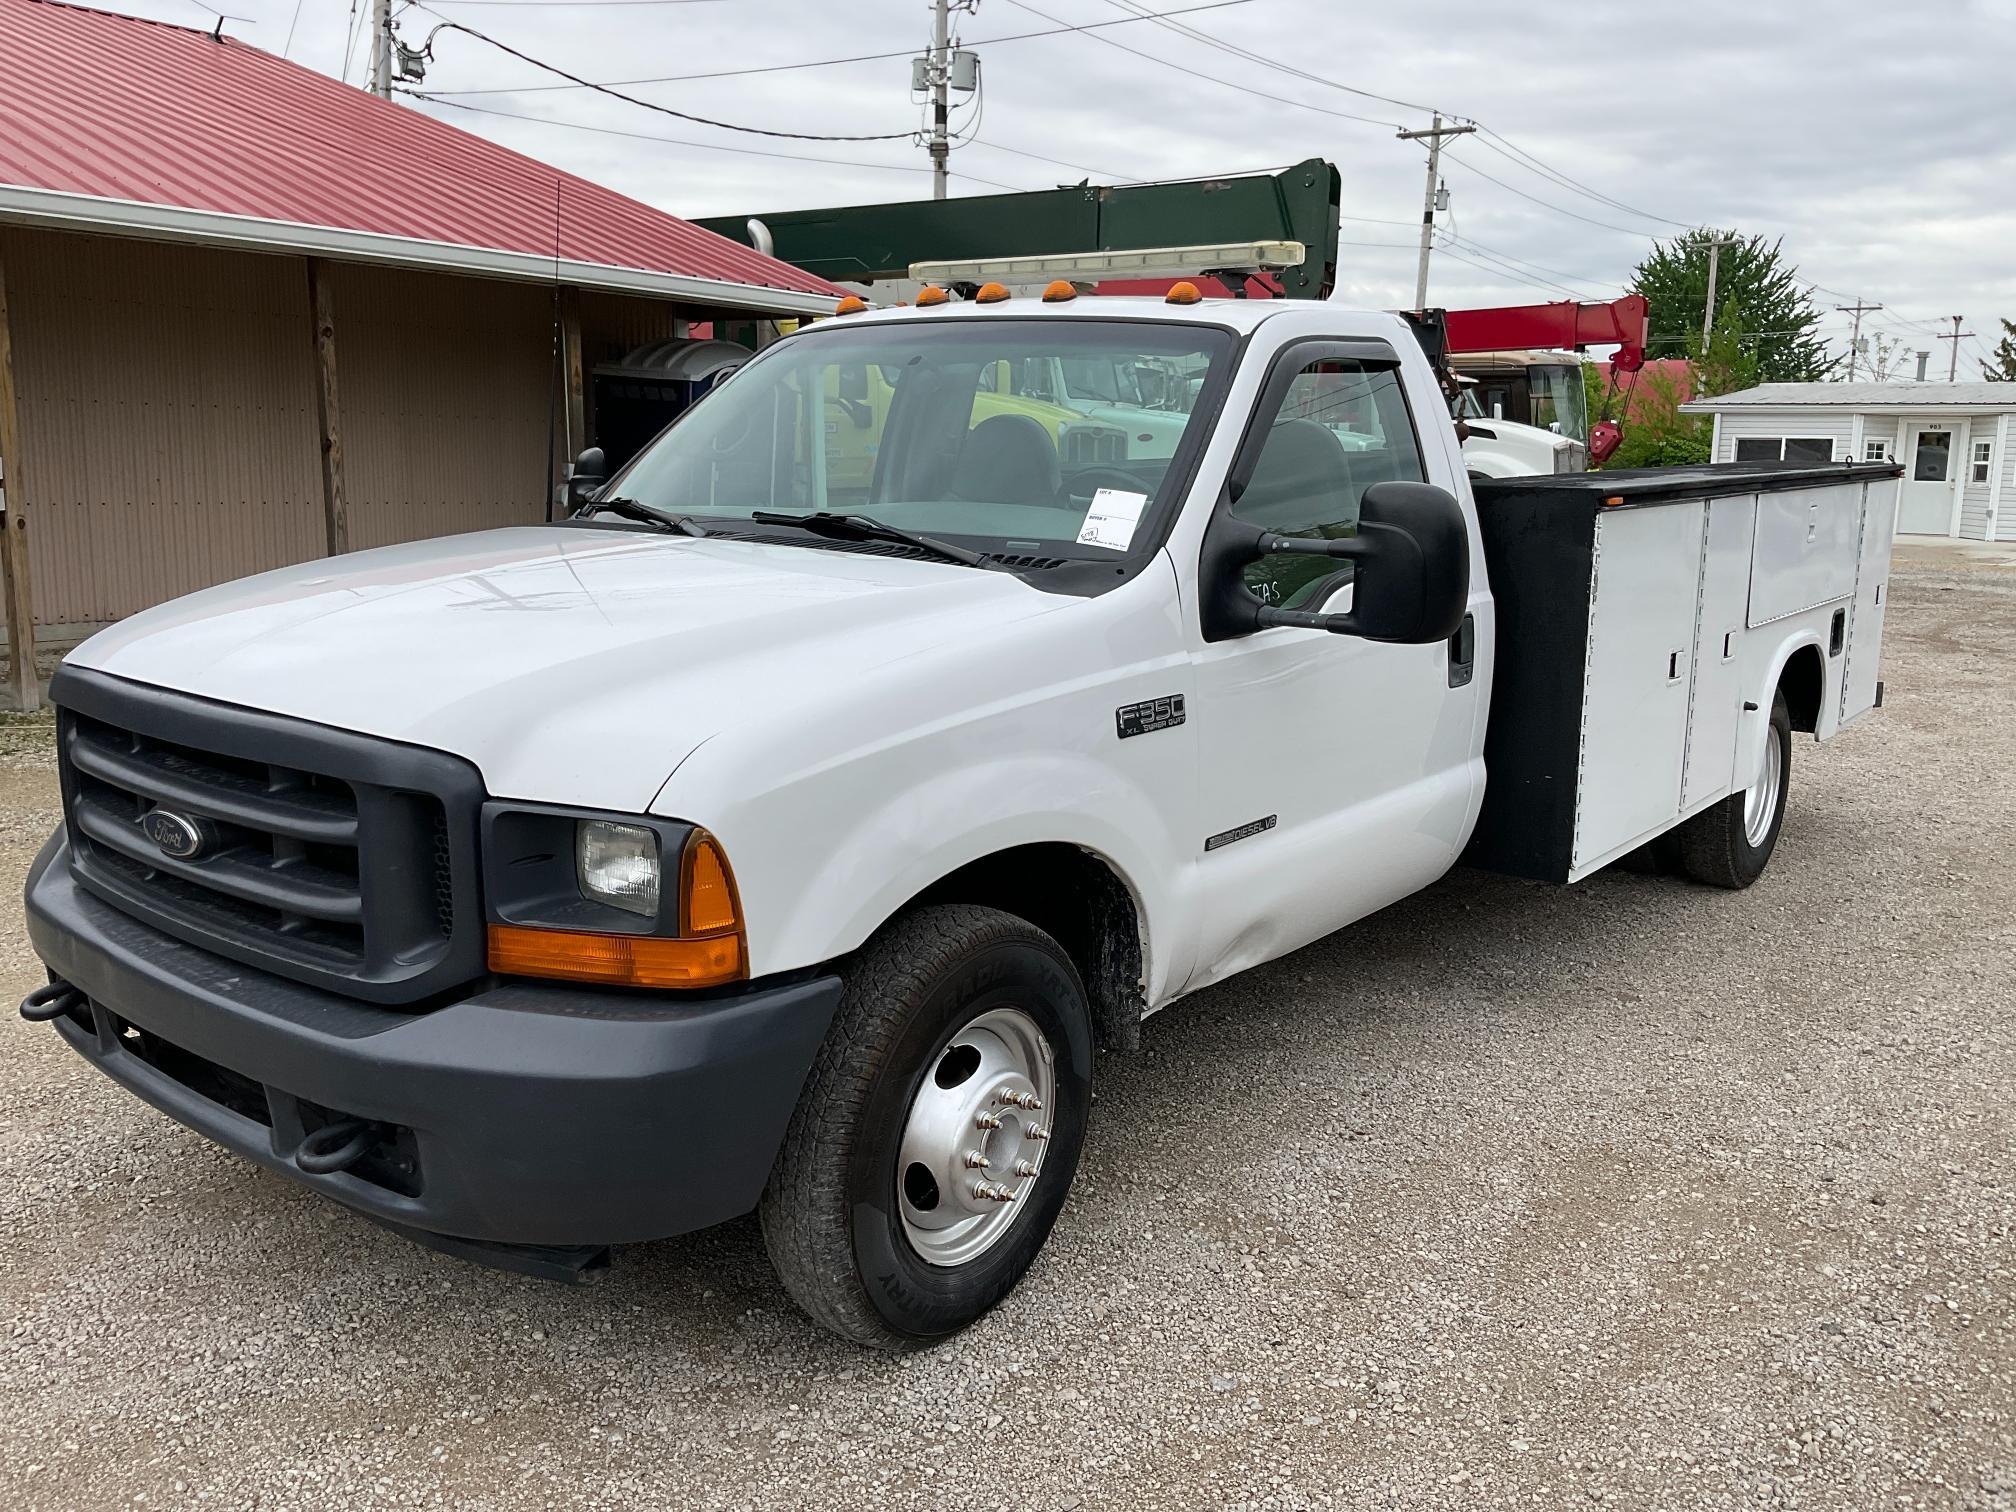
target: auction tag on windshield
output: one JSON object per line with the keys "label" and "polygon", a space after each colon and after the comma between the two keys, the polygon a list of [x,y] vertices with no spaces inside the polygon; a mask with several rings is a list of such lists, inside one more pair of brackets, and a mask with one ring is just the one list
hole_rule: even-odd
{"label": "auction tag on windshield", "polygon": [[1101,488],[1096,491],[1076,539],[1077,543],[1125,551],[1130,545],[1149,495],[1139,492]]}

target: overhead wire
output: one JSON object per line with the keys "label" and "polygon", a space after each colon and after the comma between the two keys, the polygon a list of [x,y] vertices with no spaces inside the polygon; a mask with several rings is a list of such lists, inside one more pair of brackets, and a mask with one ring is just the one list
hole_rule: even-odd
{"label": "overhead wire", "polygon": [[[857,160],[847,160],[696,141],[658,134],[565,120],[440,98],[428,91],[398,85],[398,92],[433,104],[472,113],[640,141],[648,141],[715,152],[813,164],[910,173],[931,173],[928,165],[875,163]],[[1004,190],[1016,190],[1017,186],[953,170],[950,175]]]}
{"label": "overhead wire", "polygon": [[[913,48],[781,64],[759,65],[686,74],[603,81],[604,85],[623,87],[740,77],[914,57],[917,50]],[[1107,21],[1061,26],[966,42],[962,45],[975,49],[1008,43],[1130,24],[1146,18],[1128,17]],[[574,83],[436,91],[440,95],[460,95],[541,92],[585,87]],[[1253,0],[1210,0],[1164,13],[1171,15],[1184,15],[1253,3]],[[452,0],[454,4],[470,0]]]}
{"label": "overhead wire", "polygon": [[[1339,111],[1297,100],[1289,99],[1215,76],[1128,46],[1111,38],[1095,35],[1092,40],[1197,79],[1260,98],[1277,105],[1284,104],[1340,119],[1398,129],[1398,123],[1349,112]],[[1040,9],[1026,0],[1008,0],[1011,4],[1056,25],[1060,18]],[[1091,31],[1090,27],[1069,29]],[[1151,19],[1144,16],[1135,19]]]}
{"label": "overhead wire", "polygon": [[915,129],[882,133],[810,133],[732,123],[656,103],[586,79],[451,18],[416,0],[416,7],[440,18],[421,51],[431,54],[432,38],[444,29],[464,33],[522,61],[598,93],[688,122],[740,133],[792,140],[853,142],[914,139]]}
{"label": "overhead wire", "polygon": [[1258,63],[1297,78],[1400,109],[1433,114],[1433,107],[1381,94],[1306,71],[1297,66],[1266,57],[1236,43],[1212,36],[1171,18],[1170,13],[1157,13],[1135,0],[1107,0],[1108,4],[1156,22],[1163,29],[1171,31],[1224,53]]}

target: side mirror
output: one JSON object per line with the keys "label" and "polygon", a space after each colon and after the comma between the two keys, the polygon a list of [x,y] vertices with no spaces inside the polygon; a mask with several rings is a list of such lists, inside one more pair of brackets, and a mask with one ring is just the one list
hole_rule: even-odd
{"label": "side mirror", "polygon": [[606,481],[608,476],[605,454],[602,448],[590,447],[579,453],[566,482],[566,503],[570,513],[577,511],[590,502]]}
{"label": "side mirror", "polygon": [[[1341,539],[1283,536],[1220,513],[1207,532],[1200,561],[1203,629],[1206,641],[1219,641],[1274,627],[1317,629],[1389,643],[1429,644],[1455,635],[1467,610],[1469,565],[1467,527],[1461,507],[1450,493],[1430,485],[1395,481],[1371,485],[1362,497],[1358,535]],[[1279,552],[1349,559],[1356,563],[1352,611],[1334,616],[1265,605],[1246,588],[1241,571],[1251,561]]]}

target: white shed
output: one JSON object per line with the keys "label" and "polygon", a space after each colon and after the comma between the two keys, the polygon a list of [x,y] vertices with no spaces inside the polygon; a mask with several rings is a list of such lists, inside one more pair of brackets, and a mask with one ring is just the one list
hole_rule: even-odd
{"label": "white shed", "polygon": [[1683,412],[1714,416],[1713,461],[1901,461],[1905,467],[1898,512],[1898,533],[2016,542],[2016,383],[1815,383],[1772,383],[1683,405]]}

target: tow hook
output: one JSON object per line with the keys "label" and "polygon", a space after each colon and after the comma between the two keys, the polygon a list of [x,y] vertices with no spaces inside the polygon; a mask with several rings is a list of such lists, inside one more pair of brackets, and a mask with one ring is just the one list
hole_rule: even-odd
{"label": "tow hook", "polygon": [[49,1022],[65,1015],[85,1000],[85,994],[79,989],[66,982],[59,981],[49,983],[28,993],[18,1006],[21,1018],[32,1023]]}
{"label": "tow hook", "polygon": [[362,1159],[378,1136],[373,1124],[357,1119],[344,1119],[321,1127],[308,1134],[297,1148],[294,1158],[295,1164],[306,1173],[320,1175],[345,1171]]}

